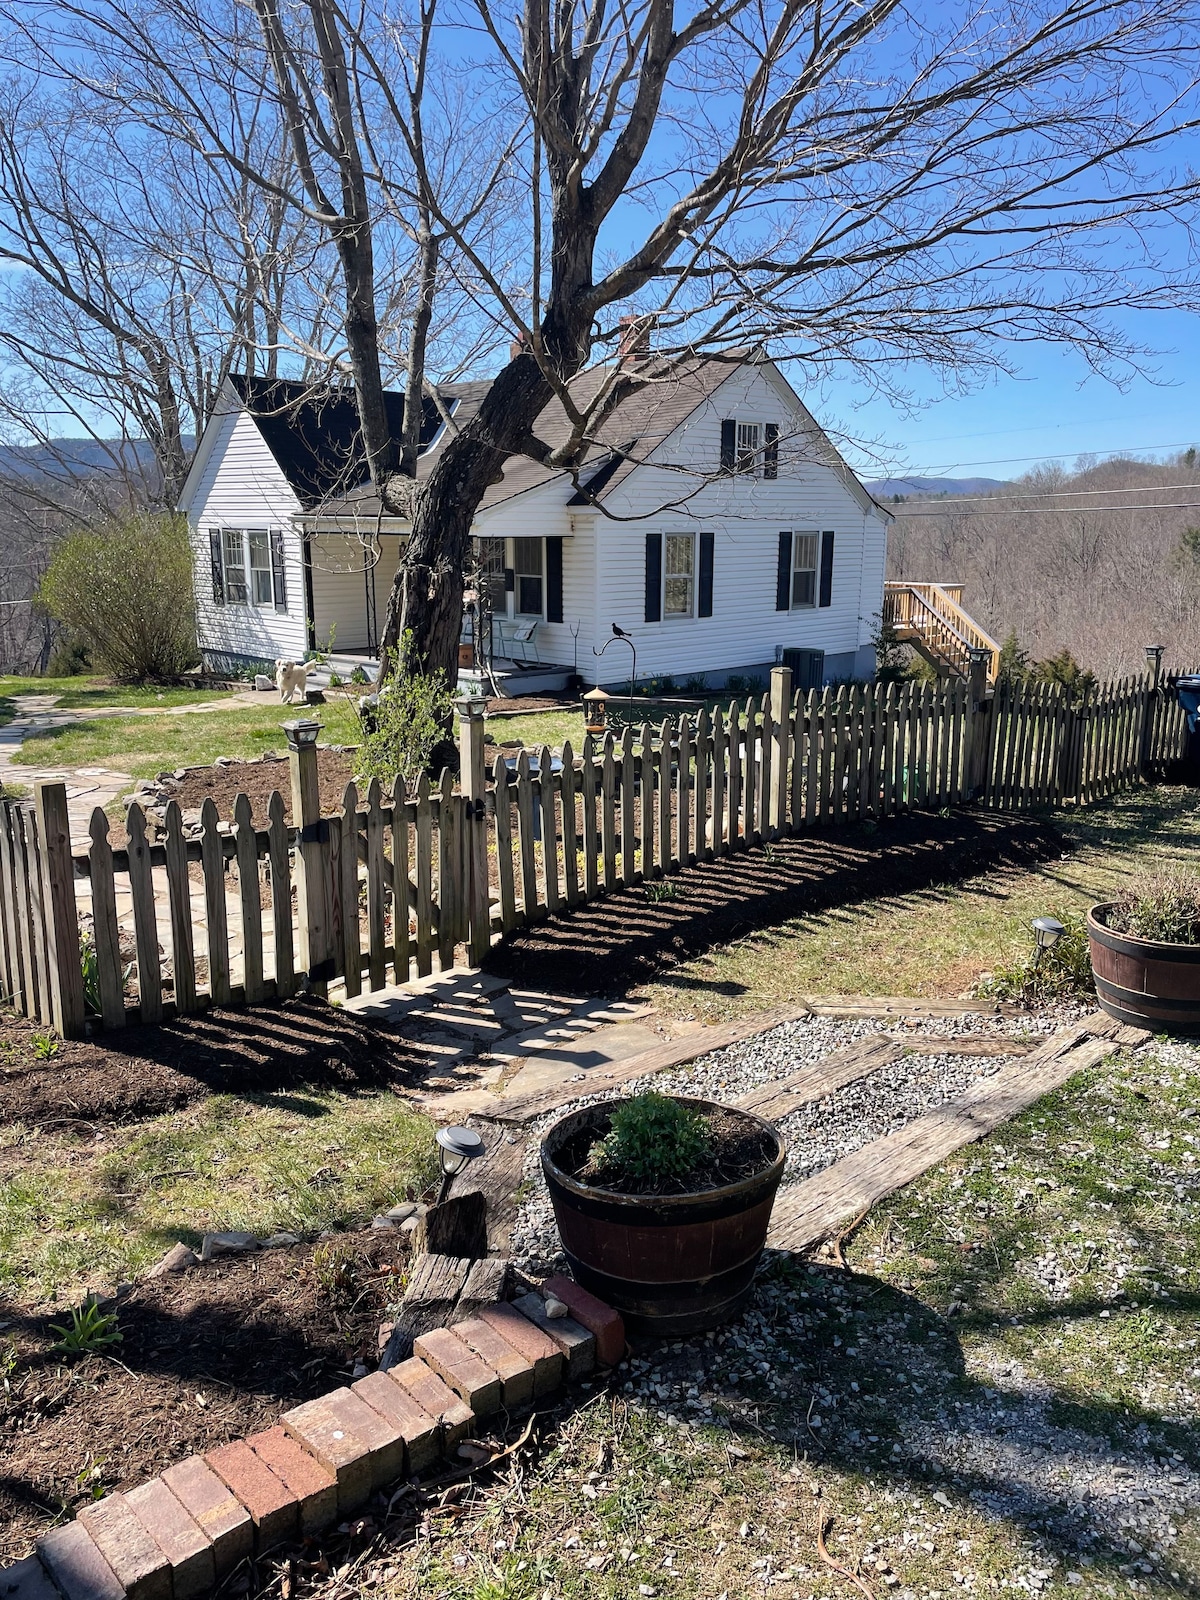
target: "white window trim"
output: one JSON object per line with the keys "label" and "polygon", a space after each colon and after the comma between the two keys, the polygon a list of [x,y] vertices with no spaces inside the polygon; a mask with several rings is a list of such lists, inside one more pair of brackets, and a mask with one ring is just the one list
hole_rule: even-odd
{"label": "white window trim", "polygon": [[[278,531],[283,539],[285,531],[276,524],[264,524],[249,527],[226,524],[218,524],[221,555],[221,578],[226,605],[264,612],[276,610],[276,590],[273,551],[273,535]],[[261,531],[266,534],[267,566],[270,592],[268,600],[259,601],[254,598],[254,581],[250,555],[250,531]],[[229,580],[230,564],[226,558],[226,535],[237,536],[241,557],[238,569],[245,592],[244,599],[230,599]],[[283,556],[286,561],[286,545]]]}
{"label": "white window trim", "polygon": [[[820,593],[821,534],[819,530],[806,528],[792,530],[791,563],[789,573],[789,611],[807,612],[817,609]],[[795,601],[795,578],[798,571],[811,571],[813,575],[813,599],[807,603]],[[798,546],[797,542],[801,537],[815,539],[815,559],[812,567],[797,568],[796,557]]]}
{"label": "white window trim", "polygon": [[529,535],[523,536],[537,541],[541,548],[541,610],[537,612],[519,610],[519,604],[521,573],[517,570],[515,553],[517,541],[516,535],[509,541],[508,552],[514,576],[514,586],[511,592],[511,606],[508,614],[511,620],[531,620],[538,619],[545,623],[546,613],[547,585],[546,576],[546,542],[544,536]]}
{"label": "white window trim", "polygon": [[[663,532],[660,611],[662,622],[674,625],[695,621],[697,617],[699,575],[698,571],[699,553],[698,535],[694,532]],[[668,540],[672,538],[685,538],[691,541],[692,555],[690,594],[690,609],[685,613],[668,611],[666,597]]]}

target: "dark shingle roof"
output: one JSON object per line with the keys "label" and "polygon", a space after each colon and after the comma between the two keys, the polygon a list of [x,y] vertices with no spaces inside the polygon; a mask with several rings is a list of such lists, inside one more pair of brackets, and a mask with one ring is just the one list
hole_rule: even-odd
{"label": "dark shingle roof", "polygon": [[[306,511],[370,481],[354,392],[344,388],[323,388],[290,380],[239,375],[230,375],[230,382],[243,405],[254,418],[265,443]],[[424,399],[420,448],[427,448],[443,422],[433,398]],[[392,437],[399,439],[403,427],[404,393],[387,390],[384,398]]]}

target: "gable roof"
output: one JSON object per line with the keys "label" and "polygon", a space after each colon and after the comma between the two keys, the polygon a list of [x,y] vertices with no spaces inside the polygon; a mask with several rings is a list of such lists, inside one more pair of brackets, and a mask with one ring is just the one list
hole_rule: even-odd
{"label": "gable roof", "polygon": [[[344,388],[318,388],[313,385],[290,380],[231,374],[228,382],[256,425],[265,443],[305,511],[370,481],[354,391]],[[425,397],[419,448],[426,449],[442,426],[442,418],[434,399]],[[398,440],[403,430],[404,394],[400,391],[385,391],[384,400],[391,436]]]}
{"label": "gable roof", "polygon": [[[300,503],[305,520],[323,523],[376,522],[383,508],[369,474],[352,390],[320,390],[302,383],[236,375],[229,380],[237,398],[250,415]],[[640,361],[633,370],[639,385],[616,405],[585,445],[579,485],[564,503],[574,508],[600,503],[719,389],[728,378],[751,362],[772,373],[807,425],[817,434],[862,507],[891,517],[864,489],[776,367],[759,349],[736,349],[720,354]],[[416,481],[407,485],[410,496],[428,475],[447,442],[474,416],[491,386],[491,380],[439,385],[437,393],[452,419],[447,426],[433,398],[426,397]],[[482,512],[555,480],[571,481],[568,472],[516,453],[506,460],[500,479],[488,486],[479,507]],[[538,414],[535,435],[552,449],[568,439],[571,422],[557,397]],[[586,405],[614,373],[610,364],[580,371],[568,386],[576,404]],[[394,437],[399,435],[403,417],[403,393],[388,390],[384,396]]]}

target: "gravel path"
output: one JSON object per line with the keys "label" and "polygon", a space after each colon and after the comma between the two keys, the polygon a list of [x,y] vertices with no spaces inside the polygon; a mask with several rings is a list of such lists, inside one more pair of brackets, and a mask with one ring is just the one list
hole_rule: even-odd
{"label": "gravel path", "polygon": [[[1017,1019],[974,1015],[906,1021],[887,1028],[878,1020],[851,1020],[810,1016],[792,1021],[675,1070],[658,1073],[603,1094],[579,1097],[573,1107],[653,1089],[663,1092],[696,1095],[727,1104],[770,1081],[781,1079],[871,1034],[884,1032],[914,1051],[781,1120],[779,1125],[789,1145],[784,1185],[803,1180],[955,1096],[978,1079],[995,1074],[1005,1058],[956,1054],[922,1054],[919,1047],[923,1035],[992,1038],[1049,1034],[1075,1014],[1059,1013],[1052,1016]],[[512,1231],[512,1253],[528,1271],[563,1267],[550,1204],[540,1168],[538,1148],[543,1132],[568,1109],[564,1106],[546,1116],[533,1128],[523,1174],[531,1187]]]}

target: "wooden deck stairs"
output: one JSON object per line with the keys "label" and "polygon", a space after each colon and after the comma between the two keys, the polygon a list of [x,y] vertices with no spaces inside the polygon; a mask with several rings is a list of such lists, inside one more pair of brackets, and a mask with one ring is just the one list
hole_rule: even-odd
{"label": "wooden deck stairs", "polygon": [[941,675],[965,677],[969,675],[972,651],[987,651],[986,671],[988,687],[994,687],[999,669],[1000,647],[962,608],[962,585],[890,581],[884,585],[883,623],[892,628],[900,642],[912,645]]}

